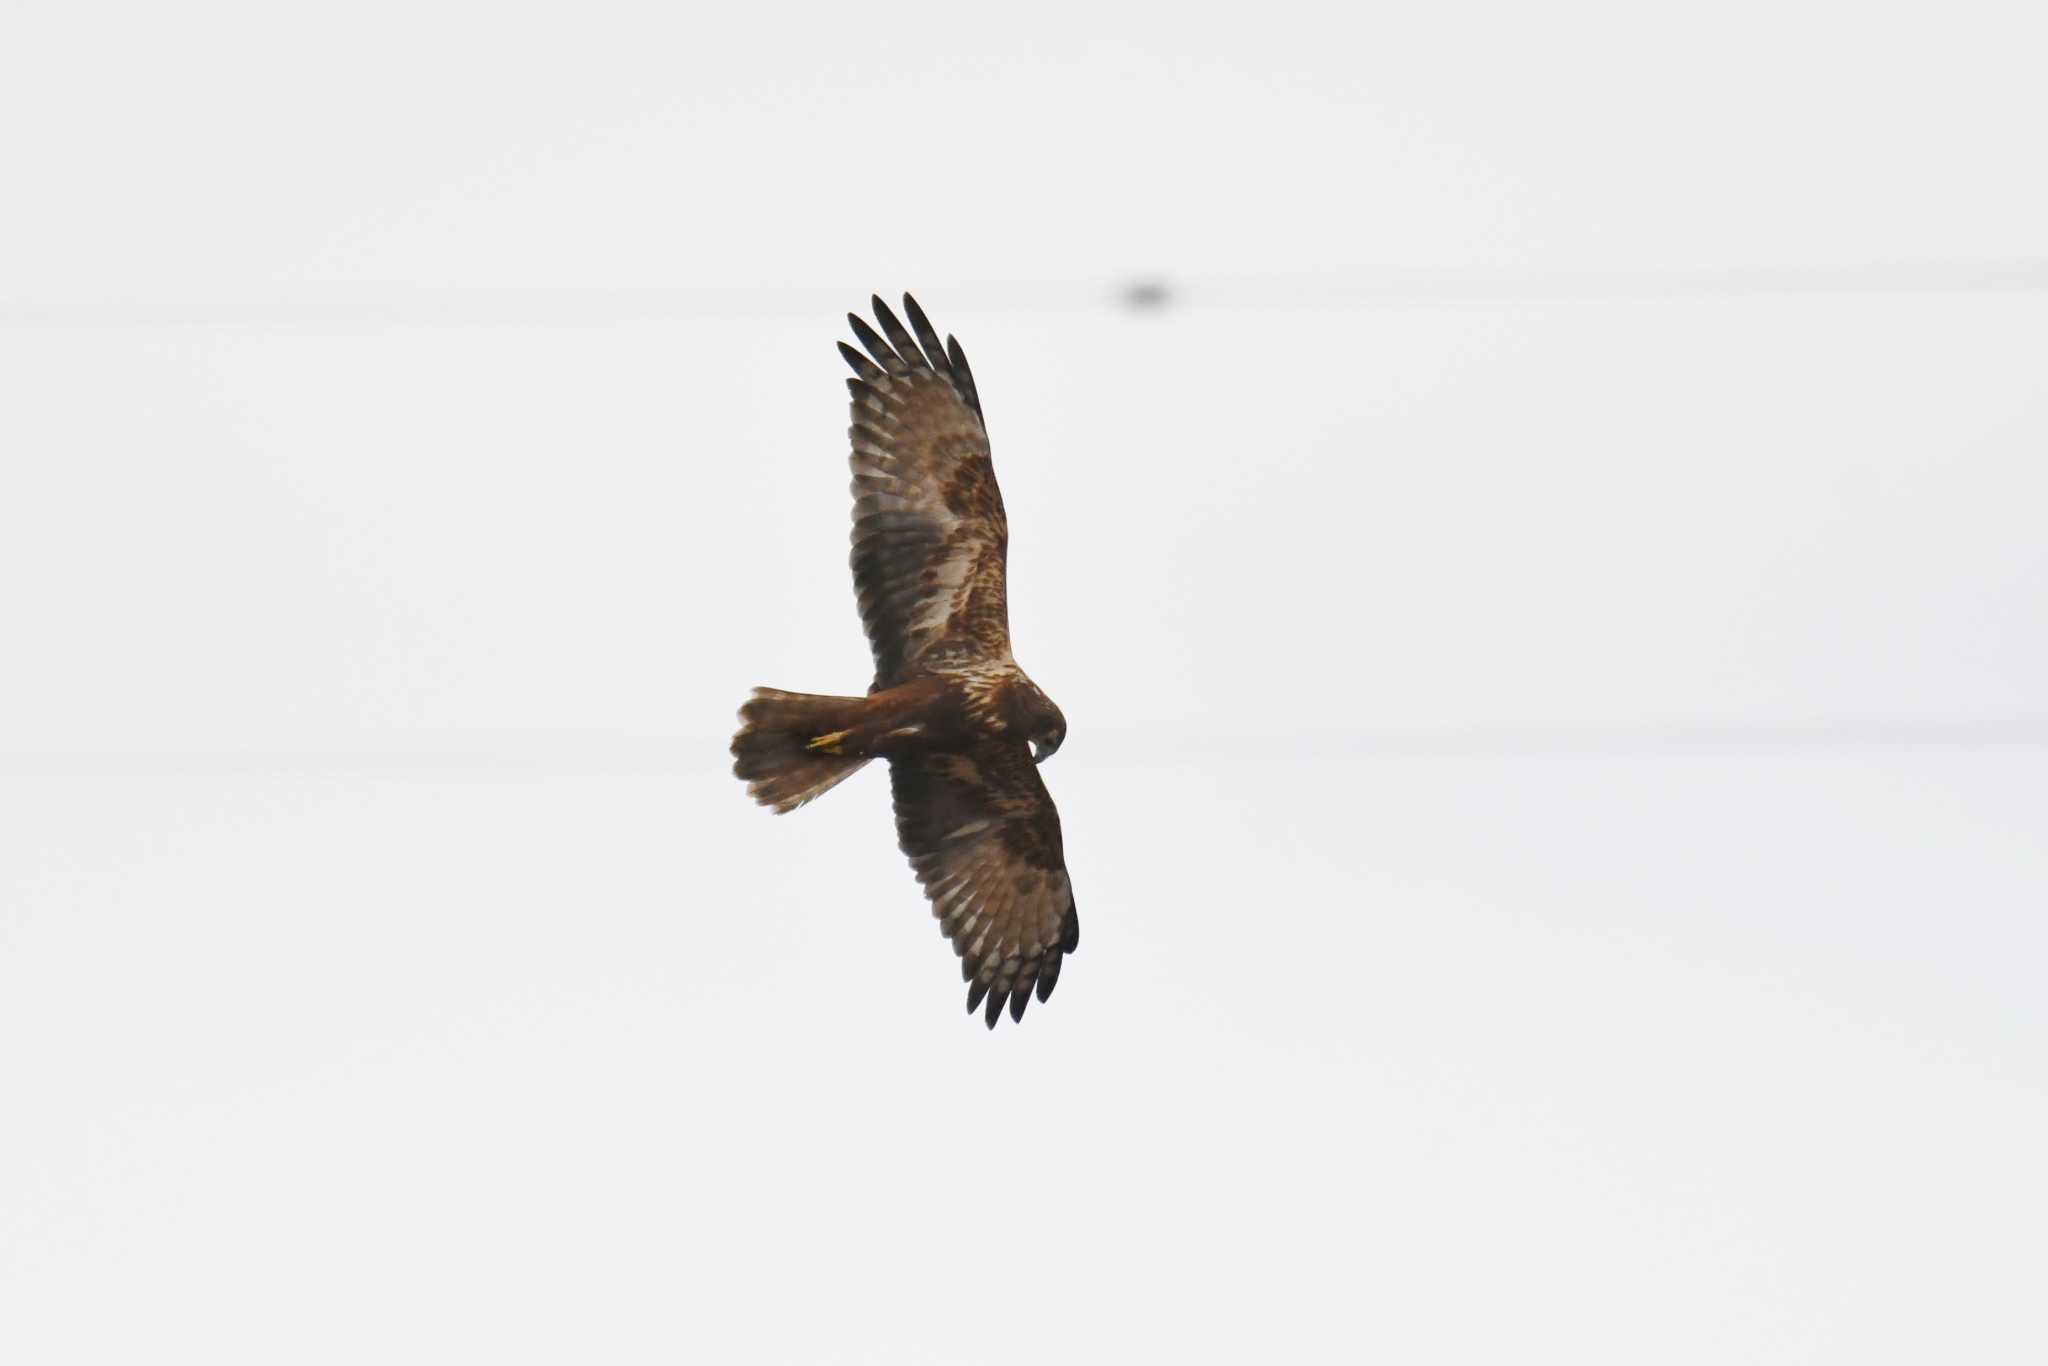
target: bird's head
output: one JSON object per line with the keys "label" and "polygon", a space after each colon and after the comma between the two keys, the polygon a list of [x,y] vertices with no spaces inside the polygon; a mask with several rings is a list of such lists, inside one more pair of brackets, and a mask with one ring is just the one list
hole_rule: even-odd
{"label": "bird's head", "polygon": [[1008,723],[1015,734],[1021,734],[1030,744],[1034,764],[1041,763],[1059,749],[1066,736],[1066,721],[1060,709],[1034,684],[1026,680],[1012,688],[1007,699]]}
{"label": "bird's head", "polygon": [[1066,724],[1063,716],[1053,706],[1049,723],[1030,736],[1034,763],[1041,763],[1056,753],[1063,743],[1066,735]]}

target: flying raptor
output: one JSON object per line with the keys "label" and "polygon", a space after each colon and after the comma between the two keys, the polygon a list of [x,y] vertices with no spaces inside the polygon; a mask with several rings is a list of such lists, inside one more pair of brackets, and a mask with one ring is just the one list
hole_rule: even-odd
{"label": "flying raptor", "polygon": [[866,354],[842,341],[838,348],[851,369],[852,570],[860,613],[874,658],[875,678],[864,699],[754,689],[731,745],[736,772],[756,800],[782,814],[813,800],[878,757],[889,761],[898,840],[962,964],[969,1013],[982,1007],[991,1030],[1005,1009],[1019,1022],[1032,996],[1046,1001],[1078,939],[1078,916],[1065,864],[1058,813],[1035,766],[1058,750],[1066,735],[1065,717],[1012,658],[1006,599],[1007,525],[975,381],[957,339],[940,340],[919,305],[905,294],[908,329],[877,295],[872,301],[880,335],[857,314],[847,317]]}

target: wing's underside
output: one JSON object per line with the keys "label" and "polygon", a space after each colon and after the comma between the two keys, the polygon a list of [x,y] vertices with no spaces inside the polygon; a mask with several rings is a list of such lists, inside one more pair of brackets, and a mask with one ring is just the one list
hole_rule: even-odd
{"label": "wing's underside", "polygon": [[851,367],[852,568],[864,626],[874,655],[877,687],[889,685],[920,669],[1009,657],[1005,572],[1007,524],[974,382],[963,351],[951,337],[943,345],[914,299],[904,300],[915,336],[877,296],[873,303],[884,337],[854,314],[848,318],[867,354],[842,342],[839,349]]}
{"label": "wing's underside", "polygon": [[1078,945],[1078,916],[1065,866],[1057,811],[1023,743],[989,740],[965,752],[923,754],[890,760],[898,838],[962,963],[970,1012],[986,1002],[986,1022],[992,1028],[1006,1005],[1013,1020],[1020,1020],[1031,997],[1046,1001],[1057,982],[1064,957]]}

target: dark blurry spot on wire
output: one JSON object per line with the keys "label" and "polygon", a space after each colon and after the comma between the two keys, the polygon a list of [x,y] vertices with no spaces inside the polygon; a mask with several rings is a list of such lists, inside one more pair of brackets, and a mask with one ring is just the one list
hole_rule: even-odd
{"label": "dark blurry spot on wire", "polygon": [[1134,311],[1151,312],[1162,310],[1172,302],[1168,287],[1162,280],[1142,280],[1129,283],[1123,291],[1123,302]]}

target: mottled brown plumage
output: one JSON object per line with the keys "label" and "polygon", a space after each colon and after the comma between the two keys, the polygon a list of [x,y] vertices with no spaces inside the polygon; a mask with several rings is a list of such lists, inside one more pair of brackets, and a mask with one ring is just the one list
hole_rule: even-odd
{"label": "mottled brown plumage", "polygon": [[880,333],[855,314],[848,319],[865,352],[839,344],[851,368],[852,567],[858,604],[874,658],[875,678],[865,699],[754,690],[732,745],[736,771],[759,802],[785,813],[820,795],[878,756],[890,762],[898,838],[963,964],[970,1012],[981,1007],[991,1029],[1005,1008],[1018,1021],[1032,996],[1044,1002],[1057,982],[1063,957],[1078,945],[1078,918],[1065,868],[1058,814],[1034,766],[1060,747],[1065,718],[1011,657],[1006,600],[1007,525],[975,382],[957,340],[941,341],[914,299],[904,296],[907,328],[878,296],[872,301]]}

